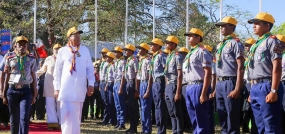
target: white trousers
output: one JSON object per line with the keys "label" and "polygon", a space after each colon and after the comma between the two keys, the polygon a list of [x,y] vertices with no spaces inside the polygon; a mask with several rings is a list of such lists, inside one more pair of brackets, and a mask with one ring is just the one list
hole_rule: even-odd
{"label": "white trousers", "polygon": [[47,123],[57,123],[61,124],[60,121],[60,105],[59,101],[58,101],[53,97],[46,97],[46,105],[47,119]]}
{"label": "white trousers", "polygon": [[60,101],[60,105],[61,119],[61,124],[62,134],[80,134],[80,130],[81,118],[83,102],[78,102],[64,101]]}

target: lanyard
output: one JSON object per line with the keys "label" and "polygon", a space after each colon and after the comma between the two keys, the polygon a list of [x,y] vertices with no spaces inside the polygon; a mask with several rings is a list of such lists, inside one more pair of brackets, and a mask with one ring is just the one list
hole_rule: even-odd
{"label": "lanyard", "polygon": [[129,64],[129,62],[133,57],[134,56],[130,56],[127,60],[126,66],[125,70],[126,68],[125,72],[129,71],[128,70]]}
{"label": "lanyard", "polygon": [[173,50],[170,55],[167,59],[166,64],[166,66],[164,70],[164,74],[166,74],[167,73],[169,64],[173,57],[175,52],[177,51],[175,50]]}
{"label": "lanyard", "polygon": [[146,58],[147,55],[145,55],[141,57],[139,64],[139,68],[138,69],[140,75],[141,72],[141,67],[143,63],[145,58]]}
{"label": "lanyard", "polygon": [[24,55],[21,56],[17,55],[17,59],[20,71],[21,75],[25,81],[26,79],[25,73],[25,69],[26,57],[27,57],[25,53]]}
{"label": "lanyard", "polygon": [[193,53],[197,51],[200,46],[199,44],[197,45],[192,48],[191,49],[190,51],[186,56],[184,60],[185,61],[187,62],[186,68],[188,68],[189,64],[188,64],[191,56]]}
{"label": "lanyard", "polygon": [[[271,36],[271,33],[270,32],[263,35],[263,36],[259,38],[256,42],[250,49],[248,57],[244,64],[244,65],[246,68],[247,70],[249,65],[251,62],[252,62],[254,54],[258,46],[266,39],[270,36]],[[262,55],[264,59],[264,54],[262,54]]]}
{"label": "lanyard", "polygon": [[223,49],[228,42],[229,41],[235,37],[235,35],[233,34],[226,36],[224,40],[223,39],[223,43],[218,50],[217,53],[218,54],[217,59],[218,65],[220,65],[221,61],[221,54]]}

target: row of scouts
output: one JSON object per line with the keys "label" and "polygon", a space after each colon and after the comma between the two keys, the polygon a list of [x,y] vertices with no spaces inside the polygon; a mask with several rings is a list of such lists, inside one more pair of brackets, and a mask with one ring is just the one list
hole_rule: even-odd
{"label": "row of scouts", "polygon": [[[233,17],[225,17],[216,26],[220,27],[224,40],[218,44],[215,55],[216,63],[213,62],[212,47],[203,44],[203,32],[196,28],[192,28],[190,32],[183,34],[188,37],[191,50],[189,51],[185,48],[176,49],[178,44],[178,39],[174,36],[169,36],[164,42],[156,37],[150,43],[143,43],[138,46],[128,44],[123,48],[116,46],[112,52],[105,48],[100,52],[103,59],[100,66],[100,90],[105,106],[103,124],[112,123],[117,129],[125,129],[125,123],[126,105],[128,108],[128,113],[130,117],[130,128],[125,132],[132,133],[136,133],[138,124],[139,112],[138,99],[140,99],[142,132],[147,134],[152,132],[151,121],[151,104],[154,103],[156,124],[159,134],[166,133],[166,121],[168,115],[171,118],[172,132],[178,134],[183,132],[183,119],[183,115],[181,99],[185,98],[187,111],[194,129],[193,133],[208,134],[215,133],[213,113],[213,98],[216,98],[216,103],[222,134],[236,133],[240,133],[240,107],[242,90],[245,85],[250,93],[249,97],[244,99],[248,100],[256,123],[257,129],[255,133],[270,133],[281,134],[281,110],[283,115],[285,110],[282,110],[282,104],[284,92],[283,85],[285,71],[282,59],[285,37],[281,35],[275,36],[269,33],[275,21],[272,15],[261,11],[255,18],[248,21],[248,23],[253,24],[254,33],[259,37],[256,42],[252,37],[245,42],[246,52],[243,45],[234,33],[237,22]],[[160,50],[165,43],[169,54],[167,55]],[[133,52],[138,48],[139,59],[133,56]],[[124,58],[123,51],[127,59]],[[282,121],[284,125],[284,116]],[[281,73],[283,68],[284,73]]]}

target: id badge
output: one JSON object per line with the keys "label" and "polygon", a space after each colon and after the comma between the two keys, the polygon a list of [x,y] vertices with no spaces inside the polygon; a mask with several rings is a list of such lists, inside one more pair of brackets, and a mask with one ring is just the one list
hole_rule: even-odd
{"label": "id badge", "polygon": [[19,83],[21,76],[21,74],[17,74],[14,79],[13,82],[15,83]]}

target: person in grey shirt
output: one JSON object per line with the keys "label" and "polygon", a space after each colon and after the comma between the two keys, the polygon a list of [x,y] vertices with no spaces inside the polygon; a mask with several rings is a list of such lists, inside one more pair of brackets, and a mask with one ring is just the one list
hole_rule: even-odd
{"label": "person in grey shirt", "polygon": [[165,79],[164,75],[165,61],[165,57],[166,57],[161,50],[163,44],[162,40],[158,38],[154,38],[151,42],[147,43],[150,45],[150,49],[153,53],[153,54],[150,65],[150,71],[148,85],[147,90],[152,90],[153,100],[155,107],[155,113],[156,125],[158,129],[158,134],[166,134],[166,127],[167,119],[166,108],[166,104],[164,99],[165,87]]}
{"label": "person in grey shirt", "polygon": [[181,108],[181,92],[183,76],[182,72],[182,68],[183,58],[176,49],[177,46],[179,41],[177,37],[173,36],[168,36],[166,40],[165,41],[167,49],[171,51],[166,60],[166,65],[164,71],[164,72],[166,79],[165,96],[165,100],[169,114],[170,118],[171,118],[172,128],[173,133],[175,133],[179,134],[183,133],[183,122],[184,124]]}
{"label": "person in grey shirt", "polygon": [[240,92],[243,85],[244,65],[244,48],[242,44],[233,32],[235,31],[236,26],[237,22],[235,18],[231,17],[224,17],[221,22],[217,23],[216,22],[216,26],[221,28],[221,32],[224,37],[223,41],[217,45],[216,58],[216,68],[218,80],[216,86],[216,100],[218,113],[219,117],[219,121],[222,128],[222,133],[240,133],[240,127],[239,129],[240,121]]}
{"label": "person in grey shirt", "polygon": [[272,15],[265,12],[261,12],[256,15],[256,17],[248,21],[248,23],[253,24],[254,33],[259,36],[256,42],[251,48],[249,53],[248,58],[245,64],[249,72],[249,77],[252,83],[252,86],[250,92],[250,101],[256,124],[258,129],[258,133],[268,133],[281,134],[281,121],[280,115],[282,107],[282,102],[284,90],[282,85],[280,81],[282,73],[282,56],[284,49],[284,47],[279,40],[275,36],[270,33],[271,28],[272,28],[275,21]]}

